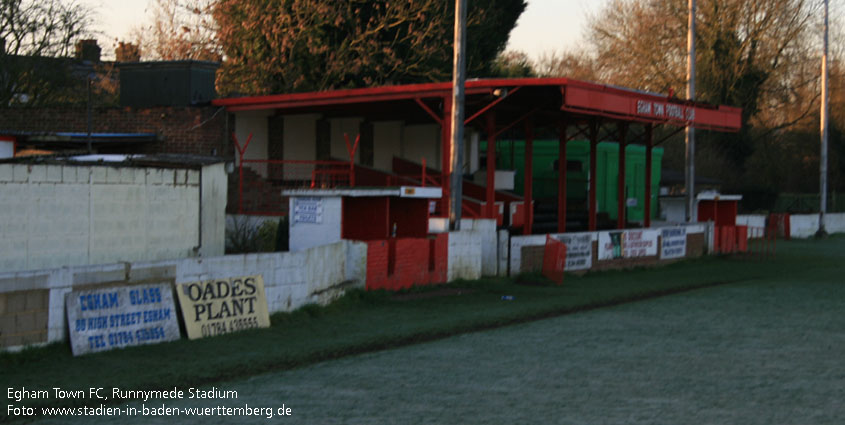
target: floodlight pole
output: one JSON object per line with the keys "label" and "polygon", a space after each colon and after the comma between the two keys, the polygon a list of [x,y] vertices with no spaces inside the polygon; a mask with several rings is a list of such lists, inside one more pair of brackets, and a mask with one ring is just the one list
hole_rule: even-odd
{"label": "floodlight pole", "polygon": [[828,82],[828,63],[827,59],[828,53],[828,0],[824,0],[824,23],[823,50],[821,72],[821,99],[820,128],[821,138],[820,161],[820,201],[819,224],[818,230],[816,236],[821,237],[826,234],[825,226],[824,222],[827,205],[827,196],[828,128],[829,99]]}
{"label": "floodlight pole", "polygon": [[[685,149],[686,171],[686,218],[687,222],[691,222],[696,221],[695,200],[695,130],[692,126],[692,122],[688,122],[685,131]],[[688,100],[693,101],[695,97],[695,26],[696,0],[688,0],[689,15],[688,22],[688,38],[687,42],[688,48],[687,89],[686,96]]]}
{"label": "floodlight pole", "polygon": [[466,0],[455,0],[455,7],[454,48],[452,102],[451,127],[451,140],[450,147],[451,151],[450,200],[450,211],[449,224],[450,230],[460,230],[460,226],[462,207],[463,142],[464,128],[464,104],[466,64],[465,57],[466,7]]}

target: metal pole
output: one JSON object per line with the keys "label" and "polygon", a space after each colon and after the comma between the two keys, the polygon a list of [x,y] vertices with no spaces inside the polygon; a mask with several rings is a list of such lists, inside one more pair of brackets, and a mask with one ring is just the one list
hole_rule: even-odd
{"label": "metal pole", "polygon": [[[695,130],[689,122],[685,131],[686,185],[686,216],[687,222],[692,222],[696,220],[695,203]],[[687,91],[686,96],[688,100],[694,100],[695,96],[695,24],[696,0],[688,0],[689,7],[688,30],[688,38],[687,42],[688,48]]]}
{"label": "metal pole", "polygon": [[464,97],[465,75],[466,70],[465,61],[466,0],[455,0],[454,50],[452,103],[451,124],[451,167],[450,230],[460,230],[462,193],[462,180],[463,167],[462,160],[464,124]]}
{"label": "metal pole", "polygon": [[824,0],[824,25],[823,48],[821,76],[821,124],[820,180],[820,200],[819,227],[816,236],[824,236],[826,233],[824,222],[827,205],[827,164],[828,160],[827,156],[828,146],[828,103],[829,99],[828,84],[828,65],[827,61],[828,51],[828,1]]}

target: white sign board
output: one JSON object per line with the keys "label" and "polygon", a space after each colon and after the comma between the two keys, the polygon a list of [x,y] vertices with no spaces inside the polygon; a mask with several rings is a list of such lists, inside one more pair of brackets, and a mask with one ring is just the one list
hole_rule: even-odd
{"label": "white sign board", "polygon": [[674,228],[670,228],[662,229],[661,238],[661,253],[660,258],[665,259],[682,258],[686,256],[686,244],[687,240],[686,233],[686,227],[676,227]]}
{"label": "white sign board", "polygon": [[13,141],[0,139],[0,159],[9,158],[14,157],[14,149],[15,145]]}
{"label": "white sign board", "polygon": [[624,231],[599,232],[598,260],[608,260],[622,258],[631,258],[657,255],[657,239],[660,232],[656,230],[628,230]]}
{"label": "white sign board", "polygon": [[566,259],[565,270],[579,270],[590,269],[592,266],[592,234],[588,233],[582,234],[565,234],[555,237],[566,245]]}
{"label": "white sign board", "polygon": [[124,347],[176,340],[181,336],[175,310],[172,292],[169,284],[156,284],[105,288],[70,292],[65,298],[70,338],[73,354],[78,355]]}
{"label": "white sign board", "polygon": [[323,203],[322,198],[316,197],[296,197],[294,200],[294,209],[293,214],[295,223],[310,223],[317,224],[322,223],[323,209]]}
{"label": "white sign board", "polygon": [[236,277],[178,284],[177,292],[188,338],[195,339],[240,331],[253,328],[265,328],[270,326],[270,322],[263,280],[261,275]]}

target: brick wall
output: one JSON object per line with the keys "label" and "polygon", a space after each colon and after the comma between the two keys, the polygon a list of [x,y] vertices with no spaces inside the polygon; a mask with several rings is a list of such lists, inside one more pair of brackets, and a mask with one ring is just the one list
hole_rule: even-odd
{"label": "brick wall", "polygon": [[366,289],[371,290],[385,289],[390,290],[397,290],[409,288],[415,285],[423,285],[443,283],[447,282],[448,266],[448,256],[449,234],[440,234],[433,238],[403,238],[372,241],[368,242],[366,280]]}
{"label": "brick wall", "polygon": [[[226,121],[227,113],[221,108],[206,106],[207,107],[94,108],[92,116],[92,131],[96,133],[155,133],[161,140],[157,142],[98,148],[99,152],[116,153],[171,153],[209,155],[214,155],[226,158],[234,158],[234,148],[226,133]],[[72,132],[83,133],[87,131],[87,115],[86,108],[25,108],[0,109],[0,131],[39,132]]]}

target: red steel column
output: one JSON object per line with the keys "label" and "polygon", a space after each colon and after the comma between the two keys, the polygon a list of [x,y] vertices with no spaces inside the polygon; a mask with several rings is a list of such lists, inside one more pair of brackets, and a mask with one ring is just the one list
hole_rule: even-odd
{"label": "red steel column", "polygon": [[590,164],[589,199],[589,231],[595,231],[596,229],[597,206],[596,199],[597,175],[597,154],[598,132],[598,125],[595,121],[590,124]]}
{"label": "red steel column", "polygon": [[619,134],[620,138],[619,143],[618,166],[617,187],[617,229],[624,229],[626,225],[626,208],[627,194],[625,188],[625,181],[626,171],[625,167],[626,163],[626,140],[628,124],[626,123],[619,123]]}
{"label": "red steel column", "polygon": [[524,229],[523,234],[530,235],[532,231],[533,221],[533,150],[534,128],[534,123],[532,118],[528,118],[525,125],[526,140],[525,145],[524,188]]}
{"label": "red steel column", "polygon": [[646,170],[645,175],[646,181],[644,207],[644,227],[649,229],[651,222],[651,198],[652,176],[652,166],[653,128],[652,124],[647,124],[645,129],[646,133],[645,135],[646,143]]}
{"label": "red steel column", "polygon": [[563,234],[566,230],[566,217],[567,207],[566,203],[567,193],[566,181],[567,165],[567,154],[566,150],[567,136],[567,122],[565,116],[562,116],[559,123],[559,149],[558,172],[558,232]]}
{"label": "red steel column", "polygon": [[441,211],[444,217],[450,218],[450,181],[451,159],[451,115],[452,103],[451,96],[447,96],[443,98],[443,118],[441,126],[441,156],[442,160],[441,167],[441,184],[442,190],[441,207]]}
{"label": "red steel column", "polygon": [[486,218],[496,218],[495,191],[495,156],[496,148],[495,143],[496,139],[495,128],[495,112],[489,110],[486,114],[487,148],[487,175],[486,200],[487,204],[486,213]]}

